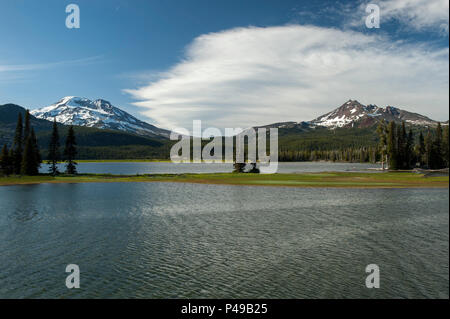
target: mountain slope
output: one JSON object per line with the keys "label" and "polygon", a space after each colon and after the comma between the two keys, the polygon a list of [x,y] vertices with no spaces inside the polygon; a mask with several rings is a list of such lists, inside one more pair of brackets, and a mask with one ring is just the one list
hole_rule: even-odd
{"label": "mountain slope", "polygon": [[[156,158],[161,159],[166,158],[169,153],[168,146],[168,141],[159,137],[155,138],[134,134],[117,130],[101,129],[92,127],[74,126],[78,147],[79,159],[118,159],[141,158]],[[19,112],[24,117],[26,110],[22,107],[12,104],[0,105],[0,147],[4,144],[11,146],[13,140],[17,119]],[[37,118],[31,115],[30,121],[37,134],[38,141],[42,154],[45,158],[46,152],[46,148],[49,143],[53,123],[49,121]],[[68,129],[68,125],[58,124],[60,136],[60,145],[63,146]]]}
{"label": "mountain slope", "polygon": [[350,100],[339,107],[330,112],[320,116],[313,120],[306,122],[284,122],[267,125],[262,127],[294,128],[301,131],[322,127],[330,129],[343,128],[369,128],[377,125],[379,121],[383,119],[388,122],[393,121],[400,123],[403,121],[410,125],[419,126],[435,126],[438,122],[422,115],[397,108],[392,106],[388,106],[384,108],[373,105],[364,105],[355,100]]}
{"label": "mountain slope", "polygon": [[58,123],[66,125],[73,125],[91,127],[106,129],[117,130],[150,137],[157,137],[168,138],[170,134],[168,130],[161,129],[137,119],[128,113],[112,105],[107,101],[100,99],[93,101],[85,98],[75,97],[65,97],[55,104],[39,109],[31,111],[31,114],[38,118],[53,121],[55,118]]}
{"label": "mountain slope", "polygon": [[[13,104],[6,104],[4,105],[0,105],[0,124],[3,129],[10,129],[14,130],[17,122],[18,114],[21,113],[24,119],[26,111],[23,107]],[[36,131],[45,130],[51,128],[52,124],[51,122],[45,120],[39,119],[33,116],[30,117],[30,122]]]}
{"label": "mountain slope", "polygon": [[391,121],[400,122],[404,121],[409,124],[416,125],[437,125],[436,121],[432,120],[425,116],[419,114],[406,111],[392,106],[388,106],[384,108],[379,107],[375,105],[364,105],[355,100],[349,100],[338,108],[311,121],[310,124],[332,128],[341,127],[352,127],[356,126],[361,127],[368,127],[376,124],[379,120],[383,119],[387,121]]}
{"label": "mountain slope", "polygon": [[278,123],[262,126],[267,128],[274,127],[278,128],[280,156],[280,160],[287,160],[286,154],[292,155],[300,152],[346,150],[351,149],[370,148],[374,149],[378,144],[378,137],[376,130],[378,122],[382,119],[399,123],[405,121],[409,127],[411,125],[417,137],[420,130],[425,134],[430,126],[436,126],[438,122],[430,119],[422,115],[403,110],[390,106],[383,108],[373,105],[363,105],[357,101],[353,100],[349,100],[338,108],[311,121],[305,122],[286,122]]}
{"label": "mountain slope", "polygon": [[[26,109],[14,104],[6,104],[4,105],[0,105],[0,146],[5,145],[3,144],[11,145],[13,140],[15,130],[17,122],[18,114],[21,113],[23,119],[25,116]],[[30,116],[30,122],[37,134],[38,132],[45,131],[49,131],[52,127],[52,123],[48,121],[35,118],[34,116]]]}
{"label": "mountain slope", "polygon": [[[378,138],[376,132],[376,125],[379,119],[392,120],[399,122],[403,120],[412,125],[415,132],[421,131],[426,132],[427,127],[436,125],[438,123],[424,116],[392,107],[380,108],[374,105],[365,106],[356,101],[350,100],[335,110],[308,122],[288,122],[276,123],[261,127],[279,127],[279,144],[280,152],[319,151],[339,150],[352,148],[357,149],[363,147],[375,147],[378,143]],[[99,129],[94,127],[76,126],[75,130],[79,146],[79,159],[138,159],[147,158],[168,159],[170,151],[170,147],[174,142],[160,136],[151,137],[125,132],[121,130]],[[17,105],[9,104],[0,107],[0,146],[4,143],[11,144],[17,119],[18,112],[25,113],[25,109]],[[38,119],[32,116],[31,121],[37,132],[39,142],[45,156],[45,148],[49,140],[52,123],[46,120]],[[62,146],[68,127],[63,124],[59,124]],[[88,112],[92,111],[90,107]]]}

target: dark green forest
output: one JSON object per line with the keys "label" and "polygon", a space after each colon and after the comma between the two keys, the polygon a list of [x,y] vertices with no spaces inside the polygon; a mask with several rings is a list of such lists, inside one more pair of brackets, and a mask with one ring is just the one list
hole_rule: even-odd
{"label": "dark green forest", "polygon": [[430,127],[408,126],[404,123],[398,124],[392,121],[388,123],[380,122],[378,127],[360,128],[338,128],[331,130],[324,128],[317,128],[307,132],[302,131],[296,132],[290,129],[279,129],[279,161],[319,161],[317,160],[344,162],[383,162],[391,169],[408,169],[416,167],[433,168],[443,168],[449,166],[449,125],[444,126]]}
{"label": "dark green forest", "polygon": [[[151,138],[114,130],[108,130],[78,126],[73,126],[76,133],[78,148],[78,159],[168,159],[169,155],[170,147],[173,143],[163,138]],[[27,112],[24,108],[13,104],[7,104],[5,105],[0,105],[0,146],[5,145],[9,148],[13,145],[16,128],[17,120],[19,113],[24,119]],[[35,130],[40,151],[45,160],[51,135],[53,122],[42,120],[30,115],[30,124]],[[68,134],[69,127],[61,124],[57,124],[59,133],[60,143],[62,146]]]}

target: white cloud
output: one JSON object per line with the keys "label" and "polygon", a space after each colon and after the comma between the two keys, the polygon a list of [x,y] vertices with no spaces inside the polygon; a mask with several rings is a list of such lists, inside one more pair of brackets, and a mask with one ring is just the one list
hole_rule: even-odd
{"label": "white cloud", "polygon": [[[360,6],[360,12],[364,11],[368,3],[373,3],[378,4],[380,8],[381,23],[391,20],[395,20],[401,23],[405,26],[412,28],[415,31],[432,30],[448,34],[449,18],[449,0],[384,0],[366,1]],[[361,12],[358,16],[365,16]],[[363,21],[359,21],[358,24],[364,23]]]}
{"label": "white cloud", "polygon": [[70,60],[62,61],[46,63],[13,65],[11,64],[0,64],[0,72],[12,72],[31,71],[48,69],[56,67],[73,66],[85,65],[96,62],[102,57],[100,56],[93,56],[95,57],[82,58],[84,59]]}
{"label": "white cloud", "polygon": [[419,45],[395,43],[386,38],[354,32],[310,26],[290,25],[286,26],[262,28],[254,27],[232,29],[223,32],[206,34],[196,38],[186,50],[185,59],[145,86],[132,90],[125,90],[138,100],[135,105],[143,107],[143,114],[155,120],[159,126],[171,129],[178,127],[191,128],[193,119],[201,119],[206,125],[218,127],[245,127],[284,121],[310,120],[338,106],[350,98],[357,99],[363,103],[374,103],[380,106],[393,105],[424,114],[436,119],[448,119],[449,92],[448,87],[448,48],[436,50]]}

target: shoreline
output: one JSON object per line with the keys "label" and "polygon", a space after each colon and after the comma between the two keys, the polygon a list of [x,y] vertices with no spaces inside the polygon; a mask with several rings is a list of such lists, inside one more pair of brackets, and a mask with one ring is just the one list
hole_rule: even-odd
{"label": "shoreline", "polygon": [[[150,163],[154,162],[155,163],[162,163],[171,162],[170,158],[166,160],[162,159],[113,159],[101,160],[97,160],[91,159],[93,160],[75,160],[75,162],[80,163],[136,163],[141,162],[146,163],[144,162]],[[60,161],[62,162],[58,162],[58,164],[65,164],[65,161]]]}
{"label": "shoreline", "polygon": [[255,186],[286,187],[315,188],[449,188],[449,176],[428,176],[412,172],[387,172],[378,174],[349,172],[322,172],[320,173],[281,174],[219,173],[185,174],[156,174],[134,175],[88,174],[81,174],[73,176],[61,175],[55,177],[45,174],[37,176],[20,176],[0,177],[0,186],[34,185],[39,184],[103,183],[156,182],[167,182],[201,184]]}
{"label": "shoreline", "polygon": [[[151,162],[160,163],[168,163],[166,162],[172,163],[172,159],[78,159],[80,160],[73,160],[78,163],[123,163],[144,162],[153,163]],[[359,162],[337,161],[331,161],[319,160],[317,161],[279,161],[279,163],[327,163],[350,164],[366,164],[381,165],[381,163]],[[216,163],[234,164],[230,161],[221,160],[223,161],[216,161]],[[64,164],[64,161],[59,161],[58,164]],[[202,160],[202,163],[210,163],[210,162]],[[192,163],[192,161],[184,162],[185,163]],[[44,160],[45,163],[48,160]]]}

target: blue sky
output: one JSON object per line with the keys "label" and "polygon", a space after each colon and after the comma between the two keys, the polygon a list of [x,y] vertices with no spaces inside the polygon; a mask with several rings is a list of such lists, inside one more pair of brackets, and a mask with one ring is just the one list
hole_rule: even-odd
{"label": "blue sky", "polygon": [[[11,102],[33,109],[51,104],[64,96],[80,96],[92,99],[103,98],[139,117],[164,127],[188,126],[191,119],[202,119],[209,125],[234,127],[268,123],[280,120],[308,120],[338,106],[350,97],[381,106],[394,105],[422,113],[438,120],[448,120],[448,0],[425,1],[417,0],[378,1],[381,9],[381,28],[368,30],[363,23],[365,2],[241,0],[213,1],[209,0],[145,1],[141,0],[77,1],[48,0],[44,1],[0,0],[0,104]],[[81,29],[67,29],[65,7],[71,3],[79,5],[81,13]],[[386,65],[386,74],[377,74]],[[373,67],[360,70],[373,61]]]}

